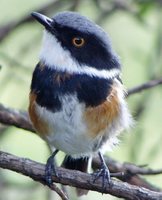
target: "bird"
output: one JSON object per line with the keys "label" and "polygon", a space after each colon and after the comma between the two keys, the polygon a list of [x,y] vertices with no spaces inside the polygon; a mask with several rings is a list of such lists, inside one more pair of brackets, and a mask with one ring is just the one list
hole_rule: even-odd
{"label": "bird", "polygon": [[94,173],[93,182],[102,177],[102,185],[103,191],[111,182],[111,175],[103,157],[105,150],[110,149],[118,143],[118,137],[122,131],[129,128],[132,122],[132,118],[125,99],[126,92],[121,79],[121,65],[119,57],[113,48],[109,35],[98,25],[86,17],[76,12],[66,11],[57,14],[50,18],[38,12],[32,12],[33,18],[44,27],[43,40],[38,63],[34,69],[31,84],[29,99],[29,113],[30,119],[38,135],[47,143],[53,153],[47,160],[45,171],[45,180],[48,185],[52,185],[52,173],[58,176],[54,162],[54,158],[59,151],[63,151],[66,155],[62,165],[66,168],[78,170],[83,172],[87,172],[89,160],[93,155],[98,155],[101,162],[101,168]]}

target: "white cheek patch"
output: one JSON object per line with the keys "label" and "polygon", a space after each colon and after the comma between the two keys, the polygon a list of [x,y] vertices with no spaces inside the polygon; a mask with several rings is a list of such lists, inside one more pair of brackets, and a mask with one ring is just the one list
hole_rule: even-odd
{"label": "white cheek patch", "polygon": [[61,45],[59,41],[52,35],[46,31],[45,30],[44,34],[42,47],[40,55],[40,60],[45,63],[48,67],[55,69],[59,71],[73,73],[81,74],[85,74],[91,76],[99,77],[101,78],[110,79],[115,77],[120,74],[120,69],[103,70],[99,70],[95,68],[88,66],[84,65],[80,65],[77,61],[73,59],[69,51],[64,49]]}

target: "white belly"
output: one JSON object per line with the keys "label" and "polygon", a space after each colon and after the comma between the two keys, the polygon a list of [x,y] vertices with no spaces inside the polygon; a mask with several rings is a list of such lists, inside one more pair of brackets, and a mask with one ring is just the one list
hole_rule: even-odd
{"label": "white belly", "polygon": [[47,123],[49,128],[49,132],[45,138],[52,149],[55,148],[60,150],[66,153],[66,154],[78,157],[82,155],[89,155],[93,153],[98,150],[102,146],[106,150],[111,148],[117,141],[117,136],[123,129],[128,128],[131,123],[131,118],[129,113],[125,102],[122,97],[118,99],[121,100],[119,116],[112,122],[111,126],[107,127],[102,133],[98,134],[95,138],[91,136],[87,127],[84,116],[85,110],[85,104],[79,103],[77,97],[74,95],[66,95],[61,98],[62,107],[60,111],[54,113],[48,110],[43,107],[36,105],[37,111],[39,116]]}
{"label": "white belly", "polygon": [[48,141],[50,147],[59,149],[67,154],[71,155],[75,155],[88,154],[92,152],[93,145],[94,141],[94,139],[90,137],[87,133],[87,128],[84,121],[83,116],[83,114],[85,110],[85,105],[79,103],[75,95],[68,95],[61,98],[62,106],[62,107],[61,111],[53,113],[44,108],[37,105],[37,111],[39,115],[43,120],[47,122],[50,128],[50,133],[46,136],[46,140]]}

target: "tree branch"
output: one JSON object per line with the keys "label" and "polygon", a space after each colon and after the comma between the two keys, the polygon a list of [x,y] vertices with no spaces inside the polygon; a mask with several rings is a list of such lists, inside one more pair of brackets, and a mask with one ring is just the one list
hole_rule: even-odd
{"label": "tree branch", "polygon": [[129,96],[133,94],[141,92],[148,89],[152,88],[161,84],[162,84],[162,78],[158,79],[152,80],[140,85],[135,87],[128,90],[127,96]]}
{"label": "tree branch", "polygon": [[[127,182],[133,185],[135,185],[139,187],[144,187],[150,190],[154,191],[161,192],[162,190],[149,183],[141,177],[138,175],[153,175],[162,174],[162,169],[157,170],[153,170],[148,168],[144,168],[143,166],[136,166],[135,164],[129,163],[120,163],[120,162],[108,157],[104,157],[105,161],[111,173],[123,172],[124,176],[123,177],[119,177],[119,179],[125,182]],[[92,161],[92,167],[95,171],[100,165],[100,161],[98,157],[94,157]]]}
{"label": "tree branch", "polygon": [[[103,191],[102,188],[102,184],[101,180],[97,180],[94,184],[93,182],[92,175],[73,170],[68,170],[60,167],[56,169],[58,174],[59,174],[59,177],[53,176],[53,181],[57,183],[60,183],[64,185],[69,185],[71,186],[89,190],[97,191],[103,193],[110,194],[120,198],[125,198],[129,200],[153,200],[162,199],[162,193],[160,192],[154,192],[150,190],[131,185],[127,183],[124,183],[120,181],[112,180],[111,184]],[[29,177],[36,181],[37,181],[45,185],[44,174],[45,176],[44,170],[45,172],[45,165],[39,163],[25,158],[22,158],[0,151],[0,167],[2,168],[11,170]]]}
{"label": "tree branch", "polygon": [[52,190],[55,191],[61,198],[63,200],[69,200],[68,196],[66,195],[64,191],[57,187],[57,185],[53,183],[51,186],[47,186]]}
{"label": "tree branch", "polygon": [[[7,37],[13,30],[24,24],[35,20],[33,18],[30,14],[27,14],[27,15],[16,21],[12,21],[5,25],[0,27],[0,41],[4,41],[2,40]],[[36,10],[34,11],[39,12],[43,14],[47,14],[50,13],[54,14],[54,11],[63,6],[64,5],[66,5],[66,1],[54,0],[50,1],[48,1],[47,4],[43,5],[43,6]],[[72,9],[74,10],[77,5],[76,2],[76,0],[71,0],[71,4],[68,3],[69,6],[68,9]]]}
{"label": "tree branch", "polygon": [[110,2],[108,1],[94,0],[95,3],[97,8],[99,9],[99,14],[97,20],[95,21],[99,24],[104,23],[102,22],[106,19],[116,11],[120,10],[122,11],[126,11],[131,14],[136,15],[137,11],[138,10],[134,8],[136,7],[127,1],[123,0],[115,0]]}
{"label": "tree branch", "polygon": [[[29,14],[25,16],[21,18],[22,19],[16,21],[12,21],[5,25],[1,27],[0,28],[0,41],[1,41],[12,31],[16,28],[20,26],[25,23],[30,22],[34,20],[31,15],[29,15]],[[56,5],[60,3],[60,1],[58,0],[54,0],[56,1],[51,1],[47,3],[48,4],[42,6],[42,7],[37,10],[37,12],[39,12],[45,14],[47,12],[48,12],[49,9],[54,6],[58,6]]]}
{"label": "tree branch", "polygon": [[0,105],[0,123],[2,123],[6,125],[12,125],[17,127],[20,128],[33,132],[34,132],[34,128],[33,130],[31,123],[29,122],[29,118],[27,112],[18,110],[16,109],[8,108],[4,106],[1,103]]}

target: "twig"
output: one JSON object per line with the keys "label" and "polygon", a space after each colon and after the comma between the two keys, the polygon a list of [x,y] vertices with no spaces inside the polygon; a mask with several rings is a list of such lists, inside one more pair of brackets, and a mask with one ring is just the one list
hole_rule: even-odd
{"label": "twig", "polygon": [[[155,192],[144,188],[131,185],[127,183],[124,183],[120,181],[112,180],[110,185],[102,191],[102,184],[101,180],[97,180],[94,184],[93,182],[92,175],[73,170],[69,170],[62,168],[56,168],[57,172],[59,176],[60,177],[57,177],[53,175],[53,181],[59,183],[66,185],[68,185],[84,189],[96,191],[108,194],[121,198],[125,198],[129,200],[153,200],[162,199],[162,193],[160,192]],[[45,165],[39,163],[28,159],[22,158],[3,152],[0,151],[0,167],[2,168],[11,170],[29,177],[45,185],[46,185],[44,178]]]}
{"label": "twig", "polygon": [[[33,19],[29,13],[28,15],[27,15],[23,17],[19,20],[10,22],[8,24],[1,27],[0,28],[0,41],[1,41],[12,31],[16,28],[20,26],[25,23],[30,22],[33,20]],[[54,0],[56,1],[51,1],[49,2],[45,5],[38,9],[37,12],[40,12],[46,14],[44,13],[48,12],[49,9],[52,9],[50,8],[58,5],[56,4],[60,4],[60,1],[58,0]]]}
{"label": "twig", "polygon": [[[125,163],[121,163],[117,162],[111,158],[105,157],[105,160],[107,164],[108,166],[110,161],[110,163],[113,163],[113,169],[115,164],[116,168],[116,171],[130,171],[132,175],[138,175],[136,174],[143,175],[157,175],[162,174],[162,169],[154,170],[149,168],[145,168],[148,166],[146,165],[144,165],[138,166],[134,164],[126,162]],[[98,158],[98,163],[100,163],[99,159]],[[96,157],[95,159],[97,159]]]}
{"label": "twig", "polygon": [[159,85],[162,84],[162,78],[158,79],[157,79],[149,81],[141,85],[135,87],[128,90],[128,92],[127,96],[129,96],[136,93],[143,92],[141,91],[146,90]]}
{"label": "twig", "polygon": [[59,189],[56,184],[53,183],[49,188],[57,193],[62,199],[63,200],[69,200],[69,199],[65,193],[64,194],[63,190]]}
{"label": "twig", "polygon": [[32,132],[34,132],[34,129],[32,127],[31,122],[30,124],[27,112],[18,110],[16,109],[7,108],[1,104],[0,105],[0,123],[2,123],[6,125],[12,125],[17,127],[20,128],[31,131]]}
{"label": "twig", "polygon": [[[1,27],[0,28],[0,42],[7,37],[10,33],[12,31],[18,27],[26,23],[34,21],[34,20],[31,16],[29,12],[27,15],[16,21],[12,21],[5,25]],[[64,5],[66,5],[67,2],[66,1],[55,0],[51,1],[50,1],[46,4],[40,8],[34,11],[39,12],[43,14],[47,14],[50,13],[54,14],[54,10],[55,11],[60,7]],[[76,0],[71,0],[71,2],[70,6],[68,2],[68,6],[69,5],[68,9],[76,9],[74,8],[78,5],[76,5]]]}
{"label": "twig", "polygon": [[70,11],[76,11],[79,6],[81,1],[79,0],[75,0],[73,4],[70,9],[72,10]]}
{"label": "twig", "polygon": [[94,0],[95,4],[96,4],[97,8],[99,8],[100,13],[96,21],[96,22],[100,24],[111,15],[114,13],[115,13],[115,11],[119,10],[123,10],[134,15],[138,12],[136,10],[133,5],[127,2],[129,1],[121,0],[115,0],[111,2],[107,1],[106,3],[106,1],[102,2],[101,0]]}
{"label": "twig", "polygon": [[124,163],[123,165],[126,170],[129,171],[134,175],[138,174],[141,175],[157,175],[162,174],[162,169],[154,170],[149,168],[145,168],[138,166],[135,165],[130,163]]}
{"label": "twig", "polygon": [[[105,161],[107,165],[109,168],[110,172],[114,173],[119,172],[123,172],[124,174],[124,176],[123,177],[119,177],[120,180],[130,183],[130,184],[142,187],[144,187],[151,190],[159,192],[162,191],[162,190],[156,187],[149,183],[145,180],[139,176],[137,175],[153,175],[160,174],[162,173],[162,169],[156,170],[149,169],[145,168],[142,166],[137,166],[131,163],[120,163],[120,162],[108,157],[105,157]],[[96,157],[94,157],[92,161],[92,168],[94,169],[99,168],[100,164],[100,162],[98,158]]]}
{"label": "twig", "polygon": [[5,58],[5,62],[6,60],[10,67],[11,65],[13,67],[14,66],[22,68],[26,70],[27,71],[29,71],[30,67],[28,66],[26,66],[21,63],[17,60],[13,58],[8,55],[7,54],[7,53],[0,51],[0,58],[1,56],[4,60]]}

